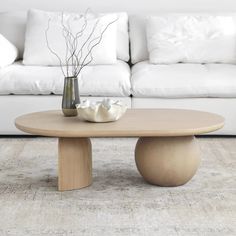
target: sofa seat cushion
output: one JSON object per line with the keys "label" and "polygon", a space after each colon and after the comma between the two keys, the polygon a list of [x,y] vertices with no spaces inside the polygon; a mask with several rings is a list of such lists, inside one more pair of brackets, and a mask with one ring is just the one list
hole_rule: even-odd
{"label": "sofa seat cushion", "polygon": [[[21,61],[0,70],[0,94],[45,94],[62,94],[64,79],[61,71],[59,67],[35,66],[24,66]],[[80,94],[86,96],[129,96],[131,88],[130,81],[130,69],[127,63],[118,60],[116,65],[95,65],[84,68],[79,78],[79,84]]]}
{"label": "sofa seat cushion", "polygon": [[143,61],[133,66],[131,75],[132,93],[134,97],[154,97],[177,98],[202,97],[236,97],[236,65],[230,64],[185,64],[157,65],[151,64],[147,61]]}

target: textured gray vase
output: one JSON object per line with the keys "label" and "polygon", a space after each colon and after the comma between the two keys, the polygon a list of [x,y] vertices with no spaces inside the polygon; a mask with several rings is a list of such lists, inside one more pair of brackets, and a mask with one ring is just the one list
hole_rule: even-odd
{"label": "textured gray vase", "polygon": [[77,116],[77,112],[76,105],[80,103],[80,98],[78,85],[78,81],[77,77],[65,77],[64,82],[64,86],[62,102],[62,111],[65,116]]}

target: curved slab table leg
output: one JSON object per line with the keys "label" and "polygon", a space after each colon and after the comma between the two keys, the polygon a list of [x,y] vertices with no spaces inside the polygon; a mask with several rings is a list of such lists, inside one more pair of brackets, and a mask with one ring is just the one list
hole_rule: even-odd
{"label": "curved slab table leg", "polygon": [[135,159],[137,167],[140,173],[146,181],[152,184],[160,186],[171,187],[178,186],[182,185],[186,183],[193,177],[197,170],[200,163],[200,152],[194,136],[188,136],[184,137],[143,137],[139,139],[136,145],[135,152]]}
{"label": "curved slab table leg", "polygon": [[89,138],[59,138],[58,145],[58,167],[59,171],[58,176],[58,189],[61,191],[77,189],[83,188],[89,186],[92,182],[92,158],[91,143]]}

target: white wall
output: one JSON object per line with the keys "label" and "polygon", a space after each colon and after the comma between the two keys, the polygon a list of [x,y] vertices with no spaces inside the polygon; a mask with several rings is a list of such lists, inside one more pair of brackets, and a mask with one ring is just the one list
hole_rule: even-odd
{"label": "white wall", "polygon": [[0,11],[25,10],[31,8],[35,8],[49,10],[62,10],[77,11],[82,12],[88,7],[92,7],[92,9],[99,12],[116,11],[127,11],[130,13],[149,13],[161,11],[199,11],[236,11],[236,0],[0,0]]}

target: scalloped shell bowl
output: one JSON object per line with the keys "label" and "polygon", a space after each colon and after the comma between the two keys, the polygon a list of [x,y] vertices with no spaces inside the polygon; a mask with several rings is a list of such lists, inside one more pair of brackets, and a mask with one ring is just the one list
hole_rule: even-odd
{"label": "scalloped shell bowl", "polygon": [[127,106],[123,104],[119,101],[115,101],[108,99],[104,99],[103,101],[97,102],[91,102],[87,100],[86,100],[81,103],[76,105],[76,106],[78,113],[78,117],[91,122],[109,122],[116,121],[122,117],[125,113],[127,109]]}

